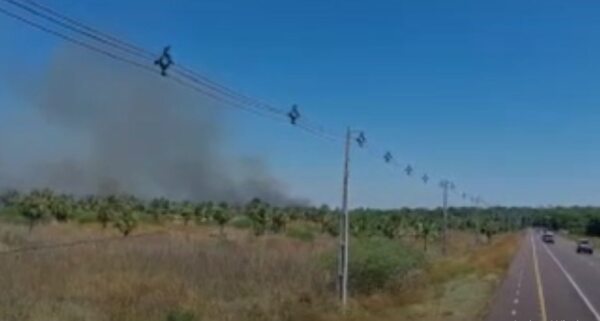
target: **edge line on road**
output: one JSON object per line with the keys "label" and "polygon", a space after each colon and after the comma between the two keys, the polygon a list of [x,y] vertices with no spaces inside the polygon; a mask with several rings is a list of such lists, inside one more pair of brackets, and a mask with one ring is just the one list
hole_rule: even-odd
{"label": "edge line on road", "polygon": [[538,293],[540,309],[541,313],[541,321],[547,321],[547,316],[544,296],[543,292],[543,288],[539,268],[538,261],[535,244],[532,234],[530,237],[532,248],[532,253],[534,264],[534,271]]}
{"label": "edge line on road", "polygon": [[584,302],[585,304],[595,317],[596,321],[600,321],[600,314],[596,310],[587,297],[580,288],[574,280],[572,276],[568,273],[564,267],[560,262],[544,243],[543,245],[546,251],[562,272],[570,283],[574,288]]}

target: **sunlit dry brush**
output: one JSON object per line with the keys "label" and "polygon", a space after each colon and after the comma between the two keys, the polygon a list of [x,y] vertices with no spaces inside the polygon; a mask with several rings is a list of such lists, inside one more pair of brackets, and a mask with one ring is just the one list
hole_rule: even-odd
{"label": "sunlit dry brush", "polygon": [[519,246],[523,236],[519,233],[510,233],[494,240],[489,248],[479,249],[472,254],[470,259],[478,270],[484,273],[494,273],[501,276],[508,268]]}
{"label": "sunlit dry brush", "polygon": [[437,300],[437,314],[445,320],[480,320],[484,317],[487,307],[494,291],[500,283],[512,260],[519,246],[521,238],[520,233],[507,233],[496,237],[486,244],[476,247],[460,256],[441,261],[434,265],[429,272],[429,277],[431,281],[439,284],[436,292]]}
{"label": "sunlit dry brush", "polygon": [[[227,239],[211,236],[216,230],[200,228],[171,230],[165,234],[154,235],[143,238],[124,238],[116,241],[7,255],[2,256],[0,268],[0,320],[166,320],[168,314],[183,311],[192,312],[198,319],[223,320],[308,320],[331,304],[330,276],[321,265],[319,257],[331,247],[331,239],[318,239],[310,243],[278,236],[256,238],[240,231],[230,231]],[[46,226],[38,229],[30,236],[21,236],[30,240],[51,242],[68,238],[67,233],[78,238],[80,232],[71,231],[69,226]],[[87,237],[99,237],[108,233],[95,229],[86,230]]]}
{"label": "sunlit dry brush", "polygon": [[93,224],[47,224],[38,226],[30,233],[25,225],[0,224],[0,246],[3,251],[18,248],[94,239],[107,241],[26,252],[3,254],[0,263],[0,320],[104,320],[108,321],[135,320],[179,321],[196,320],[280,320],[284,321],[389,320],[475,320],[480,317],[489,297],[516,250],[520,237],[516,234],[497,235],[491,242],[477,242],[471,233],[453,231],[449,234],[448,256],[441,256],[439,239],[433,242],[427,254],[423,253],[420,240],[412,238],[390,239],[374,236],[353,238],[351,242],[351,301],[347,314],[340,314],[334,286],[336,238],[311,232],[315,227],[310,224],[297,222],[290,225],[286,234],[268,234],[256,237],[251,229],[240,229],[229,226],[223,231],[212,225],[142,224],[130,237],[122,237],[115,229],[103,229]]}
{"label": "sunlit dry brush", "polygon": [[429,265],[399,291],[391,293],[379,293],[361,298],[351,316],[351,320],[391,320],[412,320],[416,321],[431,320],[457,321],[472,320],[482,320],[491,296],[501,280],[519,245],[521,238],[519,233],[509,233],[495,236],[490,242],[475,242],[472,234],[453,231],[449,236],[448,256],[440,256],[438,247],[431,250]]}

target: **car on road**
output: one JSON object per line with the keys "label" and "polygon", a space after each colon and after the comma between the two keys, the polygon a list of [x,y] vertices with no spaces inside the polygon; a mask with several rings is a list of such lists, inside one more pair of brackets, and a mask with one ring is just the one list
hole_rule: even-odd
{"label": "car on road", "polygon": [[554,243],[554,236],[552,232],[548,231],[546,233],[545,231],[543,235],[542,236],[542,241],[546,243]]}
{"label": "car on road", "polygon": [[579,253],[593,254],[593,248],[590,241],[586,239],[580,239],[577,243],[576,252]]}

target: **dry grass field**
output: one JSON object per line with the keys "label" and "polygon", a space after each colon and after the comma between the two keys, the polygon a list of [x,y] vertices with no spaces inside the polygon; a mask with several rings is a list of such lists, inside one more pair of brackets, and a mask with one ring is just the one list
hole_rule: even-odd
{"label": "dry grass field", "polygon": [[228,228],[226,239],[220,236],[217,228],[206,226],[144,226],[131,237],[122,238],[112,230],[103,230],[95,225],[61,224],[42,225],[29,233],[25,226],[2,224],[0,228],[0,251],[92,239],[110,239],[103,242],[77,244],[61,247],[0,254],[0,320],[20,321],[85,320],[95,321],[164,320],[174,321],[203,320],[389,320],[402,318],[408,320],[454,320],[481,315],[494,288],[508,264],[518,242],[516,234],[499,236],[492,244],[473,245],[472,235],[458,233],[452,234],[451,258],[442,259],[432,254],[428,264],[400,289],[353,297],[348,314],[340,315],[336,300],[330,271],[325,266],[323,258],[335,250],[335,239],[327,236],[318,236],[309,241],[282,235],[269,235],[257,238],[246,230]]}

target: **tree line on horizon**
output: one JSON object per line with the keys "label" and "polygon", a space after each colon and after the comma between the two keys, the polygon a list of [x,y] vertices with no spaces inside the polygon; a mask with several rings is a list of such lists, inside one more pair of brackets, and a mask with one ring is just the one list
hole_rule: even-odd
{"label": "tree line on horizon", "polygon": [[[336,237],[338,232],[340,210],[326,205],[316,206],[274,206],[257,198],[242,204],[222,202],[197,202],[182,200],[172,200],[162,197],[150,199],[144,199],[131,195],[91,195],[79,197],[73,195],[57,193],[50,189],[35,189],[28,192],[9,190],[0,193],[0,217],[19,219],[26,222],[31,230],[39,223],[49,221],[65,222],[69,221],[96,222],[105,227],[112,226],[127,236],[142,222],[162,223],[168,221],[180,221],[184,224],[217,224],[222,234],[225,226],[235,220],[245,220],[256,236],[285,231],[289,222],[302,221],[316,225],[321,232]],[[471,231],[491,239],[495,234],[531,227],[543,227],[554,230],[566,230],[579,235],[600,236],[600,207],[571,207],[448,207],[448,229]],[[377,235],[389,238],[397,238],[409,234],[423,239],[425,249],[428,240],[440,234],[443,224],[442,208],[411,208],[389,209],[357,208],[350,211],[350,230],[353,236],[372,236]]]}

